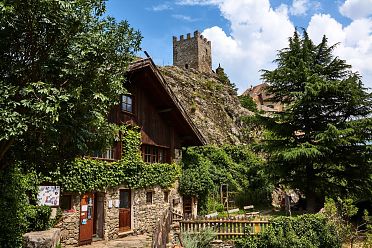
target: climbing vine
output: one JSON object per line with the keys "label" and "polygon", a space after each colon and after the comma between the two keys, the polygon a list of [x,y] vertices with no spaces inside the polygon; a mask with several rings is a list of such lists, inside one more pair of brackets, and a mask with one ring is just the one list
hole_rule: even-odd
{"label": "climbing vine", "polygon": [[182,194],[190,196],[197,196],[199,200],[199,204],[200,210],[204,212],[209,210],[207,205],[208,199],[215,197],[219,194],[219,188],[221,184],[228,184],[229,190],[238,193],[235,200],[238,205],[242,205],[247,203],[252,204],[261,203],[270,201],[270,195],[272,187],[264,171],[265,167],[264,161],[247,146],[238,146],[226,145],[217,147],[217,146],[210,145],[201,147],[191,147],[185,150],[182,161],[183,173],[180,182],[180,190]]}
{"label": "climbing vine", "polygon": [[143,188],[158,185],[162,187],[169,187],[181,175],[181,169],[179,165],[175,164],[162,164],[164,163],[149,164],[145,163],[142,159],[139,148],[141,144],[139,131],[135,128],[126,126],[120,126],[119,129],[121,134],[120,136],[123,146],[123,155],[121,160],[112,162],[87,158],[79,158],[59,165],[59,167],[55,172],[51,173],[50,180],[61,186],[64,191],[84,193],[88,191],[105,189],[123,184],[131,188]]}

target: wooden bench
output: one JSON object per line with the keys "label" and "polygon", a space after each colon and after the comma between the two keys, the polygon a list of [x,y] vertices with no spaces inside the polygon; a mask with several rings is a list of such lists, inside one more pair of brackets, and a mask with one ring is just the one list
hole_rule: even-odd
{"label": "wooden bench", "polygon": [[247,205],[249,206],[244,206],[243,208],[245,211],[250,210],[254,208],[254,205]]}
{"label": "wooden bench", "polygon": [[249,206],[244,206],[243,208],[245,212],[245,215],[248,216],[256,216],[260,214],[260,212],[258,211],[251,211],[254,209],[254,205],[247,205]]}
{"label": "wooden bench", "polygon": [[244,214],[247,216],[256,216],[260,215],[260,212],[258,211],[254,211],[256,212],[248,212]]}

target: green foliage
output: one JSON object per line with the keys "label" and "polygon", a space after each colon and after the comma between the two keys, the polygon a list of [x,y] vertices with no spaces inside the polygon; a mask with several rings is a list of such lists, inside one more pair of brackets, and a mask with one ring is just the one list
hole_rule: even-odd
{"label": "green foliage", "polygon": [[[199,206],[203,213],[208,210],[208,199],[214,195],[218,194],[220,185],[225,184],[229,184],[229,190],[244,194],[250,190],[252,191],[262,189],[262,194],[258,201],[262,202],[269,201],[269,197],[272,187],[269,182],[263,171],[264,167],[263,160],[255,154],[246,146],[232,146],[227,145],[219,147],[215,146],[192,147],[188,148],[184,151],[182,160],[183,172],[180,182],[180,191],[185,195],[199,197]],[[243,205],[247,202],[242,203]],[[253,202],[248,203],[253,204]]]}
{"label": "green foliage", "polygon": [[22,234],[29,229],[29,220],[30,211],[29,201],[36,201],[36,196],[38,179],[36,173],[25,173],[19,168],[25,165],[9,166],[6,170],[0,171],[0,247],[22,247]]}
{"label": "green foliage", "polygon": [[0,8],[0,53],[1,57],[0,68],[0,149],[1,169],[19,160],[36,163],[46,171],[53,167],[56,160],[67,159],[106,147],[112,140],[113,135],[112,128],[106,121],[108,112],[112,106],[118,102],[120,94],[125,93],[123,85],[124,77],[128,64],[139,47],[141,37],[140,33],[132,29],[126,21],[117,23],[113,18],[104,16],[105,1],[97,0],[44,0],[26,1],[17,0],[13,1],[2,1]]}
{"label": "green foliage", "polygon": [[251,97],[248,95],[242,95],[238,97],[240,98],[239,99],[242,106],[243,107],[253,112],[257,112],[258,111],[256,103],[253,101],[252,97]]}
{"label": "green foliage", "polygon": [[230,80],[227,75],[224,71],[225,70],[221,69],[219,71],[218,67],[216,71],[218,79],[223,83],[230,86],[235,92],[236,94],[237,90],[236,85],[232,82]]}
{"label": "green foliage", "polygon": [[112,162],[87,158],[78,158],[59,166],[57,171],[52,172],[49,179],[61,186],[64,191],[83,193],[94,190],[100,190],[124,184],[132,188],[143,188],[158,185],[165,188],[173,184],[180,175],[181,171],[180,167],[176,164],[163,164],[159,163],[149,164],[143,162],[140,152],[140,132],[135,128],[130,128],[126,126],[120,126],[118,129],[120,130],[123,147],[123,155],[121,160]]}
{"label": "green foliage", "polygon": [[332,224],[327,222],[327,218],[321,214],[317,214],[313,215],[303,215],[296,217],[279,217],[272,219],[269,227],[263,231],[260,235],[252,236],[236,241],[236,248],[264,248],[268,247],[275,248],[285,248],[289,247],[298,248],[341,248],[341,241]]}
{"label": "green foliage", "polygon": [[165,188],[173,184],[180,175],[180,167],[176,164],[146,164],[141,160],[129,159],[125,159],[115,162],[109,162],[101,160],[96,160],[87,158],[89,159],[77,159],[61,167],[61,171],[52,176],[52,178],[56,183],[62,187],[64,191],[81,193],[96,190],[100,190],[124,184],[131,188],[143,188],[158,185]]}
{"label": "green foliage", "polygon": [[371,195],[372,183],[372,151],[372,121],[371,117],[372,105],[371,94],[366,91],[358,74],[351,71],[351,66],[339,58],[332,55],[335,45],[328,46],[326,37],[316,46],[309,38],[305,31],[302,37],[296,32],[289,40],[289,47],[279,51],[276,61],[279,66],[273,71],[264,70],[262,77],[269,85],[269,91],[273,96],[272,101],[285,103],[285,112],[274,113],[269,116],[261,116],[261,121],[269,129],[264,140],[265,150],[268,154],[270,169],[273,178],[277,183],[287,185],[293,188],[299,189],[305,194],[309,210],[316,211],[322,207],[325,195],[338,196],[347,194],[364,195]]}
{"label": "green foliage", "polygon": [[27,232],[36,231],[42,231],[47,229],[51,226],[51,222],[50,218],[51,214],[51,208],[48,206],[36,206],[30,205],[28,206],[27,215],[27,221],[29,224],[27,231]]}
{"label": "green foliage", "polygon": [[337,197],[337,200],[329,199],[326,200],[324,211],[325,215],[335,228],[336,231],[342,239],[345,244],[350,242],[350,247],[352,247],[355,241],[364,236],[365,238],[363,246],[368,247],[372,244],[371,234],[372,232],[370,224],[370,218],[366,209],[364,215],[361,221],[356,221],[352,222],[352,217],[356,216],[358,212],[358,208],[354,204],[354,200],[349,198],[343,199]]}
{"label": "green foliage", "polygon": [[216,236],[216,235],[212,229],[207,228],[200,230],[198,233],[194,233],[182,232],[182,236],[183,246],[186,248],[207,248],[211,247],[210,242],[214,240]]}

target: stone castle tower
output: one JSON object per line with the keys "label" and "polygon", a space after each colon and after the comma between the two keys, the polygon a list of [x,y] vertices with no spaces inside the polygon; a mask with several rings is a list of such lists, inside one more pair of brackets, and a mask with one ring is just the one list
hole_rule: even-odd
{"label": "stone castle tower", "polygon": [[183,68],[187,69],[192,68],[202,72],[212,73],[211,42],[202,36],[199,31],[195,31],[192,38],[189,32],[185,40],[183,35],[180,36],[180,40],[177,40],[177,37],[173,36],[173,65]]}

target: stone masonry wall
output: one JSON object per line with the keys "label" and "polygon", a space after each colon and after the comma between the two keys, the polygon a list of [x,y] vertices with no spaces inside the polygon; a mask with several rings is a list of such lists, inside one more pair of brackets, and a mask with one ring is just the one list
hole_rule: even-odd
{"label": "stone masonry wall", "polygon": [[[165,210],[169,208],[170,204],[173,204],[173,199],[176,199],[177,204],[173,206],[174,209],[182,213],[182,199],[177,190],[178,186],[178,183],[174,183],[173,187],[165,190],[160,187],[155,187],[147,189],[138,189],[134,191],[133,213],[134,219],[133,228],[135,232],[140,233],[152,233],[153,230],[156,223],[162,216]],[[146,192],[153,192],[153,199],[152,204],[146,204]],[[169,191],[168,203],[164,201],[164,191]]]}
{"label": "stone masonry wall", "polygon": [[[104,206],[104,236],[105,240],[109,240],[118,238],[119,228],[119,208],[117,208],[120,195],[119,194],[119,188],[115,188],[110,190],[106,194]],[[113,207],[109,208],[109,202],[112,201],[112,206]]]}
{"label": "stone masonry wall", "polygon": [[72,209],[68,211],[63,213],[62,218],[62,222],[58,223],[56,227],[61,229],[61,237],[60,241],[63,246],[68,245],[78,245],[79,235],[80,213],[80,195],[73,195],[72,198]]}
{"label": "stone masonry wall", "polygon": [[[178,182],[168,189],[163,189],[158,186],[145,189],[136,189],[131,191],[132,197],[132,230],[136,233],[152,233],[154,226],[158,220],[169,207],[171,203],[175,210],[181,214],[183,210],[182,199],[178,192]],[[110,240],[118,238],[119,232],[119,206],[120,189],[125,189],[126,187],[122,186],[120,187],[112,188],[103,193],[104,197],[103,212],[104,217],[103,226],[103,235],[104,240]],[[77,247],[79,239],[80,217],[80,195],[72,195],[72,209],[63,213],[62,220],[56,227],[61,228],[61,243],[63,247],[72,245]],[[146,204],[146,193],[150,191],[153,192],[153,200],[152,204]],[[167,203],[164,198],[164,193],[165,191],[169,192]]]}
{"label": "stone masonry wall", "polygon": [[[177,40],[177,37],[173,37],[173,65],[186,69],[192,68],[202,72],[212,73],[211,45],[211,42],[209,41],[201,35],[200,35],[199,31],[195,31],[193,37],[189,34],[187,34],[186,40],[183,35],[180,36],[180,40]],[[185,68],[187,64],[188,68]]]}

